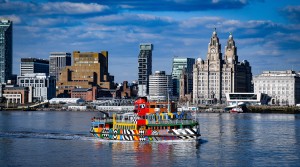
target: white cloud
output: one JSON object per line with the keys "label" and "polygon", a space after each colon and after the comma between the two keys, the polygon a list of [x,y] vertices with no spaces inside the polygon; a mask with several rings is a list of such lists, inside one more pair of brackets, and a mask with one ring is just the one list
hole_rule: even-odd
{"label": "white cloud", "polygon": [[96,3],[84,4],[86,3],[80,3],[62,2],[51,2],[43,4],[42,5],[42,11],[49,13],[56,14],[64,13],[67,14],[81,14],[98,12],[102,12],[108,9],[109,9],[109,7],[104,5],[100,5]]}
{"label": "white cloud", "polygon": [[188,28],[192,28],[196,27],[200,25],[205,25],[210,23],[214,23],[218,24],[217,23],[222,21],[223,19],[219,17],[193,17],[195,18],[191,18],[183,21],[180,25],[181,27]]}
{"label": "white cloud", "polygon": [[21,23],[22,20],[21,19],[19,16],[12,14],[14,15],[0,15],[0,18],[7,19],[13,21],[13,24],[17,24]]}
{"label": "white cloud", "polygon": [[110,9],[109,8],[108,6],[95,3],[83,3],[61,2],[50,2],[46,3],[24,2],[18,1],[14,2],[12,1],[8,1],[4,3],[0,3],[0,9],[6,12],[20,13],[33,15],[37,15],[58,14],[82,14],[95,13],[104,12]]}

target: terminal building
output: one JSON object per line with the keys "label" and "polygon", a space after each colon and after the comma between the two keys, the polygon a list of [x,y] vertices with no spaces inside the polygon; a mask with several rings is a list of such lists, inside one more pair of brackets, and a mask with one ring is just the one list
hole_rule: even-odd
{"label": "terminal building", "polygon": [[244,104],[251,105],[267,105],[270,100],[270,98],[267,94],[261,93],[226,93],[226,100],[229,108],[232,107],[234,107],[238,105],[246,105]]}

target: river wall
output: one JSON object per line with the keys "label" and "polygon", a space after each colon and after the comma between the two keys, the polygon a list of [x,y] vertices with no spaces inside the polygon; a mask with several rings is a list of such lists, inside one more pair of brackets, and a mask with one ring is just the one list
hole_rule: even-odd
{"label": "river wall", "polygon": [[278,113],[295,114],[300,114],[300,108],[295,106],[248,106],[245,112],[252,113]]}

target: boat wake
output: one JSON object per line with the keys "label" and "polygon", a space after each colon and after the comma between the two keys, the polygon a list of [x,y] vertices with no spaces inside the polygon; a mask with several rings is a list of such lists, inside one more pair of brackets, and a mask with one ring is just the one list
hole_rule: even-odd
{"label": "boat wake", "polygon": [[28,138],[45,139],[62,140],[94,140],[94,137],[84,134],[71,134],[53,133],[44,133],[40,132],[22,131],[16,131],[12,132],[0,132],[0,138]]}

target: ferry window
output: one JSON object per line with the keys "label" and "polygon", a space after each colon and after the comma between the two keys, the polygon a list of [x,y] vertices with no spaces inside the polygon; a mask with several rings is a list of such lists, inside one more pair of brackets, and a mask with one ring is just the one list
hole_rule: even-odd
{"label": "ferry window", "polygon": [[150,108],[155,108],[155,105],[150,105]]}
{"label": "ferry window", "polygon": [[140,108],[145,108],[145,104],[140,104]]}

